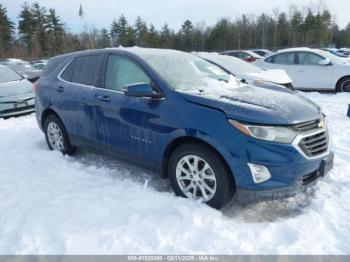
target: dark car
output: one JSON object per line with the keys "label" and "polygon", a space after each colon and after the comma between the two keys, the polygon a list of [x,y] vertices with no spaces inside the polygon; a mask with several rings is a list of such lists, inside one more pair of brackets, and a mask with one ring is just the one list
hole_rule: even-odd
{"label": "dark car", "polygon": [[251,63],[256,61],[257,60],[262,58],[263,57],[252,51],[238,50],[236,51],[226,51],[219,54],[231,56],[233,56],[235,57]]}
{"label": "dark car", "polygon": [[253,50],[249,50],[257,54],[262,57],[266,57],[272,55],[273,53],[272,51],[265,49],[251,49]]}
{"label": "dark car", "polygon": [[0,65],[0,118],[6,118],[10,117],[24,114],[34,112],[35,109],[34,104],[34,92],[32,83],[25,79],[21,76],[11,69],[4,65]]}
{"label": "dark car", "polygon": [[238,83],[235,78],[218,67],[192,54],[171,50],[135,48],[118,48],[78,52],[51,58],[36,86],[36,114],[38,123],[45,135],[48,147],[72,155],[77,147],[92,148],[156,170],[164,177],[169,177],[176,195],[202,201],[215,208],[221,208],[235,196],[237,201],[244,203],[292,196],[308,187],[326,174],[333,164],[325,118],[317,105],[285,88],[266,89]]}

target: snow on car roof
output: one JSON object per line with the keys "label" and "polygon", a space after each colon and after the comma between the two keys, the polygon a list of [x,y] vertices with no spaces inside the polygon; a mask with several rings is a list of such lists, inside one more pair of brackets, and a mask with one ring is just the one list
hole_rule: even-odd
{"label": "snow on car roof", "polygon": [[313,49],[306,47],[295,47],[293,48],[289,48],[278,50],[277,53],[280,53],[294,51],[309,51]]}
{"label": "snow on car roof", "polygon": [[128,47],[124,48],[117,48],[117,50],[120,50],[132,53],[136,55],[142,56],[149,55],[157,55],[155,56],[164,55],[179,54],[183,54],[186,52],[170,49],[163,49],[151,48],[133,47]]}

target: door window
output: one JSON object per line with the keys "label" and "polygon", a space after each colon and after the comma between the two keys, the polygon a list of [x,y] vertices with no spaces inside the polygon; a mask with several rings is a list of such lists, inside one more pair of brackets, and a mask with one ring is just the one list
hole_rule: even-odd
{"label": "door window", "polygon": [[110,55],[108,59],[106,74],[105,81],[105,88],[121,92],[125,86],[138,83],[151,83],[151,80],[141,68],[129,59],[121,56]]}
{"label": "door window", "polygon": [[319,65],[319,62],[322,60],[324,60],[324,58],[320,56],[313,53],[307,52],[302,52],[298,53],[298,63],[301,65]]}
{"label": "door window", "polygon": [[278,54],[274,56],[273,63],[277,64],[281,64],[290,65],[294,64],[295,57],[295,53],[293,52],[287,52],[289,53],[284,53]]}
{"label": "door window", "polygon": [[243,52],[239,52],[238,55],[238,57],[242,59],[246,59],[252,57],[248,54]]}
{"label": "door window", "polygon": [[99,55],[87,55],[89,56],[84,56],[76,58],[74,61],[74,67],[72,75],[71,82],[87,85],[91,86],[95,86],[97,85],[100,73],[100,66],[101,56]]}

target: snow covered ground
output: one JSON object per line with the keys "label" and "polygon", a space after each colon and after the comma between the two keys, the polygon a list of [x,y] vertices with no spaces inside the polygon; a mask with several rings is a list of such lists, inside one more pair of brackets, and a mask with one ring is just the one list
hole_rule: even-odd
{"label": "snow covered ground", "polygon": [[47,149],[43,135],[37,126],[34,115],[0,121],[0,254],[155,254],[201,254],[205,253],[218,254],[350,254],[350,119],[346,117],[347,105],[350,101],[350,94],[329,94],[307,93],[305,95],[319,104],[327,115],[335,155],[335,167],[327,178],[320,182],[314,192],[291,199],[259,204],[243,208],[231,206],[222,211],[217,211],[199,203],[175,197],[167,181],[159,178],[150,172],[105,156],[98,155],[83,150],[74,157],[63,156]]}

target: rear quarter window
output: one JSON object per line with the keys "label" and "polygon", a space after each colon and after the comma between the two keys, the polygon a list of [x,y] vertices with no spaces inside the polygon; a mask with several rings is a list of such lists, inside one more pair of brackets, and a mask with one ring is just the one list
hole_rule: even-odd
{"label": "rear quarter window", "polygon": [[55,59],[50,59],[45,67],[44,67],[41,77],[47,76],[48,75],[56,69],[64,60],[63,58],[59,58]]}
{"label": "rear quarter window", "polygon": [[70,82],[72,81],[73,69],[74,65],[74,61],[71,61],[66,67],[61,75],[61,78],[66,81]]}

